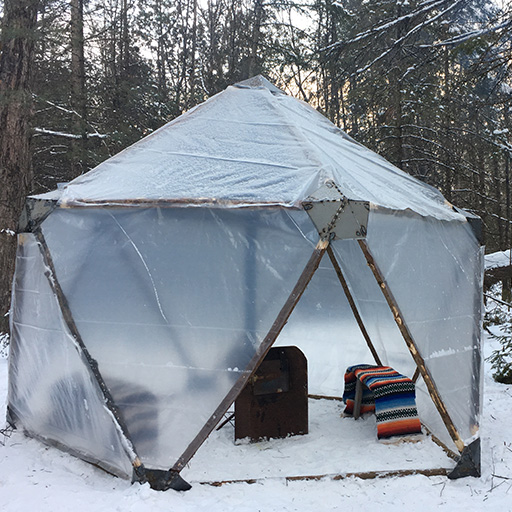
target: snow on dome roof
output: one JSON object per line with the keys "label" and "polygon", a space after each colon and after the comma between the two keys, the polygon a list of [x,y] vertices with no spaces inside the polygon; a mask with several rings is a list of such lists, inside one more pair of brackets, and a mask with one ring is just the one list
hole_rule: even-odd
{"label": "snow on dome roof", "polygon": [[109,203],[137,201],[174,201],[193,204],[209,201],[242,204],[273,204],[296,207],[328,180],[333,180],[348,199],[368,201],[376,205],[399,210],[409,209],[423,215],[446,219],[464,219],[445,200],[438,190],[415,179],[352,139],[308,104],[287,95],[260,75],[227,88],[71,182],[62,190],[61,203]]}

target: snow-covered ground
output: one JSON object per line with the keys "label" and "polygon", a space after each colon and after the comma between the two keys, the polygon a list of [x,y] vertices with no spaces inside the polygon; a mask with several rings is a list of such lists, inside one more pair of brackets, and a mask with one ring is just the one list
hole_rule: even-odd
{"label": "snow-covered ground", "polygon": [[[327,510],[362,511],[412,510],[419,512],[440,509],[450,511],[495,510],[512,512],[512,387],[494,382],[486,363],[484,390],[484,409],[481,428],[483,445],[483,473],[481,478],[468,478],[452,481],[440,476],[430,477],[419,475],[364,480],[353,477],[341,480],[288,481],[282,476],[329,474],[352,471],[442,467],[453,465],[436,446],[427,440],[418,443],[387,446],[374,442],[374,419],[370,417],[357,421],[340,418],[341,406],[335,402],[313,401],[310,407],[310,435],[263,443],[234,445],[232,427],[228,425],[216,433],[199,451],[182,475],[194,485],[187,493],[152,491],[148,485],[134,484],[115,478],[84,462],[15,432],[8,438],[0,438],[0,508],[3,512],[26,511],[135,511],[139,512],[160,510],[225,512],[230,511],[322,511]],[[0,403],[4,405],[7,387],[7,359],[0,357]],[[232,483],[216,487],[198,482],[256,478],[256,483]],[[486,354],[490,354],[494,342],[486,340]]]}

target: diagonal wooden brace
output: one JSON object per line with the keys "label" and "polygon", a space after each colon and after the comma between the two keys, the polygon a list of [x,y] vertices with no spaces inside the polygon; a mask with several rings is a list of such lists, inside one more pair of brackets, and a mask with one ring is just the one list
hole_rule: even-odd
{"label": "diagonal wooden brace", "polygon": [[388,286],[369,249],[366,240],[357,240],[371,270],[374,275],[385,298],[393,314],[394,319],[424,380],[431,398],[439,413],[448,431],[458,450],[462,453],[465,447],[464,443],[459,434],[449,414],[443,401],[440,396],[436,386],[427,369],[423,358],[420,354],[404,319],[397,302]]}
{"label": "diagonal wooden brace", "polygon": [[257,369],[283,329],[318,267],[329,245],[329,241],[320,239],[311,256],[289,296],[264,339],[244,371],[215,411],[172,468],[175,471],[181,471],[206,439],[238,396]]}

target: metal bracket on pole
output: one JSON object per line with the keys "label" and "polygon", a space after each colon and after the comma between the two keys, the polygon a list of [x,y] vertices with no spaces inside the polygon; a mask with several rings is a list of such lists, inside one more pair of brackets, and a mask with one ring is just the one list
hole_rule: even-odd
{"label": "metal bracket on pole", "polygon": [[306,211],[317,229],[320,236],[323,240],[350,239],[366,239],[368,220],[369,208],[369,202],[352,200],[346,198],[334,181],[328,180],[325,184],[307,198],[303,203],[303,207]]}
{"label": "metal bracket on pole", "polygon": [[478,438],[464,448],[461,454],[456,466],[451,473],[447,474],[449,479],[456,479],[469,476],[477,477],[481,477],[481,455],[480,438]]}
{"label": "metal bracket on pole", "polygon": [[453,207],[454,210],[459,213],[465,217],[477,240],[481,246],[485,245],[485,240],[483,224],[482,219],[476,215],[466,210],[457,207]]}
{"label": "metal bracket on pole", "polygon": [[34,233],[41,224],[57,206],[57,201],[55,200],[39,199],[28,197],[20,217],[18,225],[18,233],[29,232]]}

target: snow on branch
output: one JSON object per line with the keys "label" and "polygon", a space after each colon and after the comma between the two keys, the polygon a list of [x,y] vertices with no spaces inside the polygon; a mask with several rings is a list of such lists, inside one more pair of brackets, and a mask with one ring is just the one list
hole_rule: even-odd
{"label": "snow on branch", "polygon": [[357,75],[366,71],[382,59],[393,51],[393,49],[410,37],[410,36],[436,21],[452,10],[465,0],[457,0],[443,10],[439,12],[434,16],[415,26],[410,30],[402,37],[394,41],[395,42],[380,55],[371,62],[362,68],[359,68],[356,72]]}
{"label": "snow on branch", "polygon": [[497,214],[493,213],[486,212],[486,214],[501,221],[503,221],[512,225],[512,220],[505,218]]}
{"label": "snow on branch", "polygon": [[[378,26],[365,31],[358,34],[353,38],[346,41],[338,41],[320,49],[320,51],[329,51],[340,46],[347,45],[357,42],[379,33],[385,31],[402,22],[437,8],[446,3],[446,0],[435,0],[437,1],[427,2],[417,9],[395,19]],[[463,0],[458,0],[442,12],[444,13],[450,10]]]}
{"label": "snow on branch", "polygon": [[454,37],[447,40],[438,42],[431,45],[420,45],[421,48],[433,46],[434,47],[446,46],[450,46],[460,44],[474,38],[480,37],[484,36],[488,34],[497,32],[503,29],[510,29],[512,26],[512,20],[507,20],[495,26],[488,27],[484,29],[476,30],[464,33]]}
{"label": "snow on branch", "polygon": [[[423,155],[429,159],[425,158],[425,160],[440,166],[449,170],[455,171],[456,168],[443,162],[436,154],[429,151],[425,148],[421,148],[410,144],[404,144],[403,147],[409,149],[413,151],[419,155]],[[493,178],[490,173],[479,169],[478,170],[473,167],[463,158],[458,165],[460,168],[465,170],[472,174],[477,176],[481,174],[488,178]],[[420,158],[414,159],[411,158],[404,161],[408,162],[412,162],[415,160],[420,161]]]}
{"label": "snow on branch", "polygon": [[[76,115],[80,117],[81,117],[76,111],[68,109],[59,105],[56,104],[46,99],[43,102],[53,107],[66,113]],[[33,95],[34,98],[39,100],[39,99],[38,95],[34,94]]]}
{"label": "snow on branch", "polygon": [[[56,136],[73,139],[81,139],[85,136],[78,134],[74,134],[57,131],[50,130],[42,128],[37,128],[37,127],[33,129],[37,133]],[[94,138],[94,137],[102,139],[108,138],[108,134],[93,133],[86,134],[86,138]]]}
{"label": "snow on branch", "polygon": [[[43,100],[33,93],[33,97],[38,100],[42,101],[50,106],[69,114],[75,115],[82,119],[82,117],[79,113],[74,110],[68,109],[49,100],[45,99]],[[69,138],[73,138],[80,139],[84,137],[82,135],[78,135],[66,134],[59,132],[50,133],[49,129],[43,132],[44,129],[40,129],[36,128],[35,131],[41,133],[56,135]],[[98,138],[103,139],[108,137],[108,135],[99,134],[95,127],[91,123],[87,122],[87,125],[94,130],[94,133],[88,134],[87,135],[88,138],[94,137]]]}

